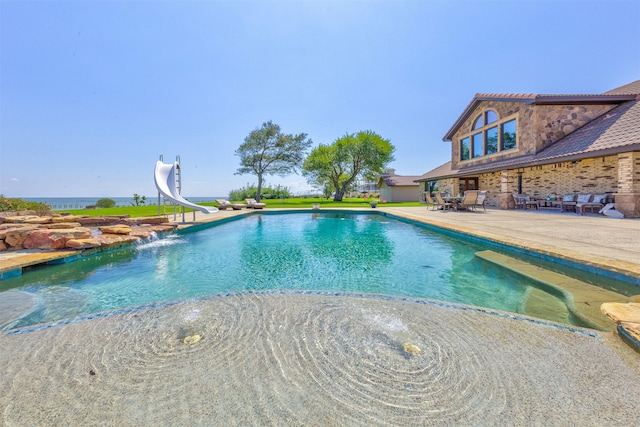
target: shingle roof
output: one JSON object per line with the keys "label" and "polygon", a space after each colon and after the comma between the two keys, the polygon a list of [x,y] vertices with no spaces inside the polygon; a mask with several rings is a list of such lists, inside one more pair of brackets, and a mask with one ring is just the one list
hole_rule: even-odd
{"label": "shingle roof", "polygon": [[524,167],[609,155],[630,151],[640,150],[640,101],[631,101],[618,106],[536,154],[521,156],[492,162],[486,164],[464,167],[457,170],[451,169],[451,161],[419,177],[419,181],[496,171]]}
{"label": "shingle roof", "polygon": [[636,94],[636,95],[640,94],[640,79],[630,83],[603,93],[605,94]]}
{"label": "shingle roof", "polygon": [[417,186],[416,181],[420,176],[409,176],[391,175],[387,175],[381,177],[379,181],[384,181],[386,185],[390,187],[393,186]]}

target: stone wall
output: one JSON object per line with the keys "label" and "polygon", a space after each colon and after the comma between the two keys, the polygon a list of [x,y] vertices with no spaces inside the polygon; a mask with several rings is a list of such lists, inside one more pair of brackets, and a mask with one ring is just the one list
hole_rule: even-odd
{"label": "stone wall", "polygon": [[531,120],[522,120],[517,124],[524,130],[522,139],[528,141],[528,153],[536,153],[564,137],[615,107],[615,104],[604,104],[602,105],[536,105]]}

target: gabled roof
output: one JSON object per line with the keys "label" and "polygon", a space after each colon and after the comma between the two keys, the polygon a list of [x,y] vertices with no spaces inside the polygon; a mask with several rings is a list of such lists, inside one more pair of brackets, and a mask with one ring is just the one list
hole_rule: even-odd
{"label": "gabled roof", "polygon": [[398,186],[417,186],[416,181],[420,176],[411,176],[389,175],[385,175],[380,178],[378,182],[378,186],[380,186],[380,183],[383,182],[389,187]]}
{"label": "gabled roof", "polygon": [[640,94],[640,79],[635,81],[617,88],[611,90],[603,93],[608,95],[611,94]]}
{"label": "gabled roof", "polygon": [[536,154],[527,155],[495,161],[489,163],[461,168],[457,170],[451,169],[451,162],[446,163],[439,167],[421,176],[417,181],[427,181],[449,177],[491,172],[502,170],[533,166],[617,154],[617,153],[640,150],[640,100],[625,103],[616,107],[585,125]]}
{"label": "gabled roof", "polygon": [[529,94],[499,94],[477,93],[443,138],[443,141],[451,141],[453,136],[464,122],[472,115],[479,104],[485,101],[512,102],[520,102],[527,105],[532,104],[542,105],[545,104],[570,104],[574,105],[581,104],[606,103],[621,103],[640,99],[640,80],[631,83],[601,94],[571,94],[567,95]]}

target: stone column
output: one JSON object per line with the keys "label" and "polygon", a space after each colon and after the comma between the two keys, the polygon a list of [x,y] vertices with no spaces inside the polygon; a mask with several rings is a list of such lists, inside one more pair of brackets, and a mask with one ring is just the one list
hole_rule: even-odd
{"label": "stone column", "polygon": [[499,205],[501,209],[515,209],[515,203],[512,196],[513,192],[515,191],[516,179],[517,174],[515,170],[504,170],[500,172],[500,184]]}
{"label": "stone column", "polygon": [[618,155],[618,190],[615,196],[615,208],[628,218],[640,218],[640,151],[622,153]]}

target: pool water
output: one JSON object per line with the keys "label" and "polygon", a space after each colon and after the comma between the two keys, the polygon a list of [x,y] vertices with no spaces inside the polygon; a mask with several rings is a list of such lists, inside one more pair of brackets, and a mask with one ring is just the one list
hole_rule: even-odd
{"label": "pool water", "polygon": [[439,234],[418,226],[379,215],[339,213],[289,213],[281,215],[260,214],[214,226],[197,232],[177,233],[117,251],[106,252],[64,265],[46,267],[0,282],[0,299],[19,293],[28,295],[33,304],[13,318],[0,324],[4,330],[133,306],[231,291],[283,289],[288,290],[328,290],[371,293],[426,298],[466,304],[512,312],[522,312],[523,301],[532,289],[532,283],[517,275],[477,258],[474,253],[487,248]]}

